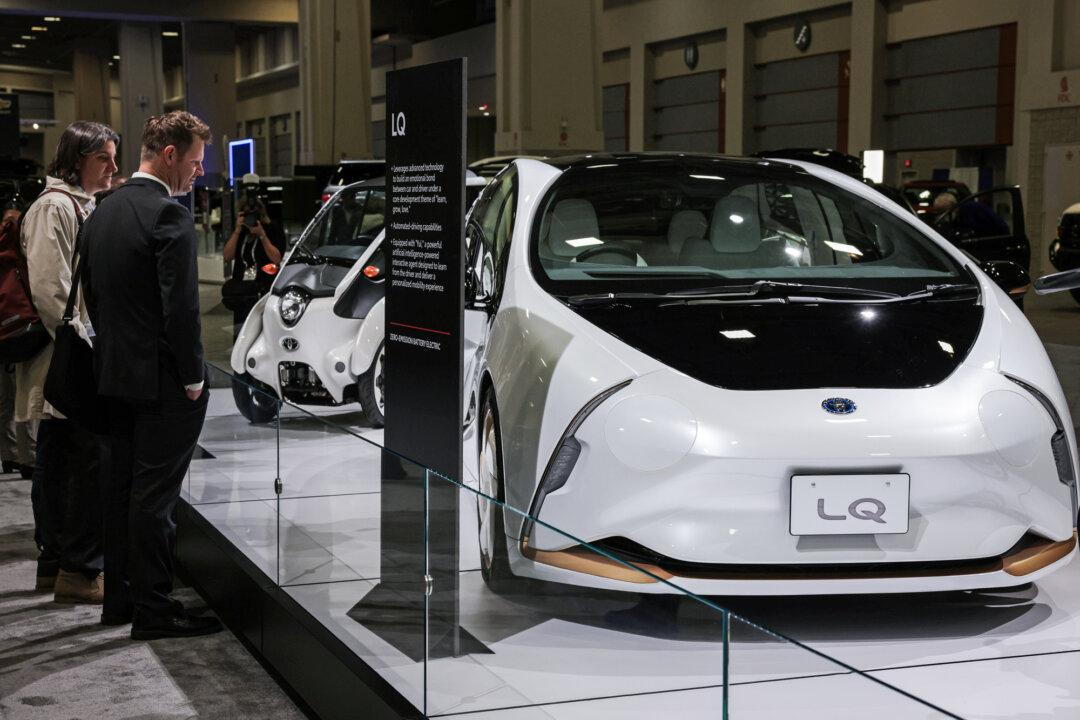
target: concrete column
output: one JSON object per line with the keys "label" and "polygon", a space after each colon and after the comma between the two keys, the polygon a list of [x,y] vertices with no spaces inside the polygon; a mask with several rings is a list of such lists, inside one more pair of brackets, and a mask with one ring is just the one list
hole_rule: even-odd
{"label": "concrete column", "polygon": [[110,57],[110,50],[107,44],[100,42],[81,42],[76,44],[73,54],[73,83],[75,98],[75,119],[109,124],[110,118],[110,76],[108,64]]}
{"label": "concrete column", "polygon": [[163,109],[164,93],[163,66],[160,29],[158,24],[145,24],[123,23],[119,29],[120,71],[120,81],[122,105],[121,148],[121,172],[127,176],[138,169],[140,148],[143,129],[146,120],[149,116],[161,113]]}
{"label": "concrete column", "polygon": [[652,50],[645,44],[633,44],[630,49],[629,108],[629,130],[628,147],[630,151],[637,152],[649,150],[653,147],[654,123],[654,56]]}
{"label": "concrete column", "polygon": [[753,145],[753,63],[754,40],[751,27],[742,20],[733,20],[727,31],[727,42],[725,153],[731,155],[743,155],[754,150]]}
{"label": "concrete column", "polygon": [[185,22],[182,29],[183,52],[184,92],[186,108],[209,125],[214,135],[214,143],[206,149],[204,160],[205,176],[198,181],[199,186],[220,186],[227,180],[228,164],[228,141],[236,128],[236,95],[235,26],[230,23]]}
{"label": "concrete column", "polygon": [[371,41],[370,0],[299,0],[300,70],[302,102],[301,125],[303,144],[300,153],[300,164],[332,164],[343,158],[370,158],[372,153],[371,100]]}
{"label": "concrete column", "polygon": [[887,19],[886,9],[880,0],[853,0],[851,18],[850,82],[849,107],[848,153],[860,157],[863,150],[882,148],[885,143],[883,114],[885,110],[884,81],[885,76]]}
{"label": "concrete column", "polygon": [[495,144],[497,153],[558,155],[600,150],[603,146],[601,98],[599,83],[600,50],[597,3],[578,0],[496,0],[496,111],[498,120]]}

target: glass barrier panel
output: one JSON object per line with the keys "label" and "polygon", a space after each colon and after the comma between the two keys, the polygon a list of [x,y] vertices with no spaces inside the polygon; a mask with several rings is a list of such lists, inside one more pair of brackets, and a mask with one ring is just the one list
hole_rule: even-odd
{"label": "glass barrier panel", "polygon": [[811,720],[863,720],[867,718],[903,718],[907,720],[939,720],[962,717],[902,689],[904,669],[867,673],[861,672],[806,645],[796,642],[732,613],[729,659],[728,708],[729,717],[762,719],[788,716],[797,708],[799,717]]}
{"label": "glass barrier panel", "polygon": [[430,717],[468,713],[470,717],[570,717],[653,718],[677,707],[684,720],[723,718],[727,625],[726,611],[704,605],[645,569],[621,561],[549,526],[543,548],[507,540],[508,536],[535,537],[538,525],[532,518],[468,487],[429,472],[428,495],[428,556],[433,586],[429,601],[428,687],[427,708]]}
{"label": "glass barrier panel", "polygon": [[[277,579],[277,497],[274,483],[278,475],[278,458],[277,397],[208,363],[206,389],[209,394],[208,409],[199,441],[190,463],[183,491],[183,498],[235,545],[272,580]],[[271,409],[271,422],[253,423],[240,411],[244,401]]]}
{"label": "glass barrier panel", "polygon": [[424,695],[425,572],[424,522],[426,469],[379,446],[382,431],[369,427],[356,403],[332,407],[298,406],[285,402],[279,419],[282,491],[279,500],[279,583],[283,590],[422,712]]}

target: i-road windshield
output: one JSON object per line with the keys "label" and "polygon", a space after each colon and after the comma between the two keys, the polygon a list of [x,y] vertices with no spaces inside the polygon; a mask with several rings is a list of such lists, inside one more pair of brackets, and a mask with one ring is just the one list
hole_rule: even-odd
{"label": "i-road windshield", "polygon": [[667,293],[703,288],[722,293],[724,285],[745,286],[764,280],[820,286],[832,285],[903,295],[931,286],[971,282],[964,268],[915,227],[868,200],[784,163],[701,157],[645,156],[604,158],[592,163],[580,161],[569,166],[544,198],[532,235],[533,274],[548,291],[564,297],[598,293],[652,292]]}
{"label": "i-road windshield", "polygon": [[383,187],[361,187],[352,189],[346,188],[336,194],[306,233],[294,251],[291,260],[302,262],[326,262],[351,266],[373,242],[384,226],[385,192]]}

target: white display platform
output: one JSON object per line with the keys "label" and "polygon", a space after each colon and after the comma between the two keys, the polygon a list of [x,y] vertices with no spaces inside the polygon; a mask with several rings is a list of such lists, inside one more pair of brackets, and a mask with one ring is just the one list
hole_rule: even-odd
{"label": "white display platform", "polygon": [[[473,499],[462,492],[461,625],[492,651],[427,663],[427,715],[522,719],[635,718],[677,712],[682,720],[721,717],[723,660],[719,615],[688,598],[678,601],[676,622],[670,608],[636,607],[639,596],[546,585],[535,596],[507,598],[490,593],[478,573]],[[379,570],[379,448],[292,409],[280,421],[282,496],[275,499],[276,429],[249,425],[235,411],[229,391],[215,390],[200,445],[215,457],[193,460],[184,498],[301,605],[421,709],[424,702],[424,669],[345,614],[376,584]],[[1003,593],[813,598],[712,598],[714,602],[964,718],[1080,717],[1080,564],[1074,563],[1031,588]],[[925,718],[946,717],[806,651],[735,620],[729,662],[729,711],[735,718]],[[359,413],[322,413],[379,443],[382,434],[359,426]]]}

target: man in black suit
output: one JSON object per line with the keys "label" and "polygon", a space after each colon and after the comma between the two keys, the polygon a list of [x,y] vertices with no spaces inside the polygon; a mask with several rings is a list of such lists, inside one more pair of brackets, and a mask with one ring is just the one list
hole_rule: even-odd
{"label": "man in black suit", "polygon": [[189,211],[171,198],[187,193],[203,172],[204,146],[211,141],[210,129],[188,112],[178,111],[149,118],[143,133],[140,170],[106,199],[86,224],[82,241],[84,294],[94,332],[95,375],[108,410],[111,470],[105,493],[105,585],[102,624],[115,625],[132,622],[132,639],[196,636],[222,629],[216,618],[192,616],[171,596],[173,576],[172,552],[175,539],[175,504],[206,413],[194,223]]}

